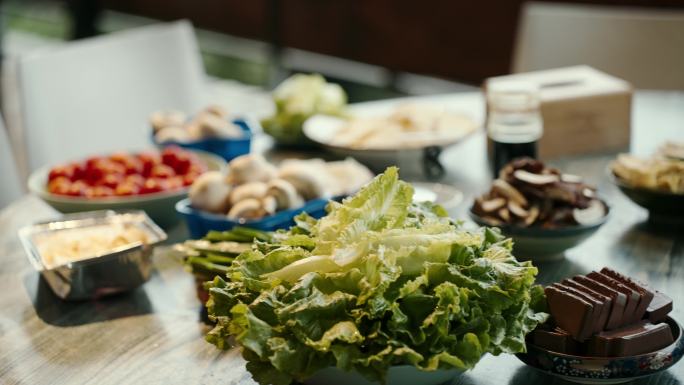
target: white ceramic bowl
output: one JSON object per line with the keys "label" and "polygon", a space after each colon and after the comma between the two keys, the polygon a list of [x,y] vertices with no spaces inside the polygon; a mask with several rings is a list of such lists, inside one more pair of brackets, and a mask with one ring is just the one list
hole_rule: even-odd
{"label": "white ceramic bowl", "polygon": [[[50,169],[54,166],[45,166],[33,172],[29,178],[28,183],[28,189],[58,211],[64,213],[70,213],[101,210],[120,210],[125,209],[144,210],[153,221],[163,228],[168,228],[177,223],[180,219],[175,210],[175,204],[187,196],[188,188],[149,194],[118,197],[96,198],[76,197],[54,194],[47,191],[47,182]],[[205,152],[193,151],[207,166],[208,170],[223,171],[226,167],[226,162],[219,156]]]}

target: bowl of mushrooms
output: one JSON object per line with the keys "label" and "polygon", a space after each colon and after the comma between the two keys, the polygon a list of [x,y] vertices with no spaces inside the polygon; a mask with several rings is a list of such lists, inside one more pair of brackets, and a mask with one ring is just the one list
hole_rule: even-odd
{"label": "bowl of mushrooms", "polygon": [[177,203],[176,210],[184,217],[193,238],[200,238],[210,230],[227,231],[238,225],[268,231],[289,227],[294,224],[294,217],[304,211],[316,218],[325,215],[325,208],[330,200],[339,200],[348,195],[352,194],[373,178],[373,174],[367,168],[351,158],[341,161],[326,162],[320,159],[286,159],[277,166],[268,162],[264,157],[258,154],[250,154],[237,157],[229,162],[227,173],[219,172],[208,172],[199,177],[191,186],[188,198]]}
{"label": "bowl of mushrooms", "polygon": [[257,123],[247,118],[230,118],[226,110],[219,106],[212,105],[206,108],[190,118],[180,111],[157,111],[150,116],[150,122],[152,129],[152,137],[155,144],[160,147],[174,145],[190,149],[200,150],[216,154],[229,161],[241,155],[248,154],[250,150],[253,129]]}
{"label": "bowl of mushrooms", "polygon": [[609,211],[607,204],[599,198],[595,188],[585,184],[579,176],[562,173],[557,169],[545,166],[542,162],[529,158],[521,158],[513,161],[504,167],[488,192],[475,199],[470,211],[471,218],[481,226],[498,226],[504,234],[513,238],[515,254],[520,257],[539,261],[550,260],[562,258],[564,251],[577,245],[590,236],[606,221]]}

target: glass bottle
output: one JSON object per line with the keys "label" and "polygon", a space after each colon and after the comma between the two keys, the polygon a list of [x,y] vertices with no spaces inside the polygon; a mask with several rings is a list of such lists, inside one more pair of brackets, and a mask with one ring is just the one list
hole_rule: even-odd
{"label": "glass bottle", "polygon": [[487,84],[487,133],[492,142],[491,146],[494,176],[498,176],[500,169],[513,159],[520,157],[537,157],[537,142],[543,132],[543,124],[540,110],[539,89],[536,84],[522,81],[501,81]]}

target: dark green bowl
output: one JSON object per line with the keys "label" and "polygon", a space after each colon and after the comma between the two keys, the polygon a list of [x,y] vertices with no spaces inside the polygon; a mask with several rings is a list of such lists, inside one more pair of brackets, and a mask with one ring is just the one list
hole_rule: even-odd
{"label": "dark green bowl", "polygon": [[608,171],[609,177],[616,186],[631,200],[638,205],[648,210],[650,219],[659,222],[669,222],[684,223],[684,194],[677,194],[669,192],[630,186],[627,182],[614,175],[610,168]]}
{"label": "dark green bowl", "polygon": [[608,213],[599,222],[589,225],[578,225],[559,228],[523,227],[511,225],[506,225],[494,226],[486,221],[482,218],[471,211],[469,211],[470,216],[474,222],[481,226],[497,227],[501,229],[502,233],[508,237],[512,238],[514,243],[513,253],[519,259],[527,259],[535,261],[546,261],[562,259],[564,251],[578,245],[598,230],[600,226],[604,224],[608,218],[610,211],[608,207]]}

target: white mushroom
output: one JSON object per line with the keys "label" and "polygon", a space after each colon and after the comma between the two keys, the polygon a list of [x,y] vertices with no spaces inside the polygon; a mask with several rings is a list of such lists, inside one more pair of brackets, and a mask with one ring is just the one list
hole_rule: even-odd
{"label": "white mushroom", "polygon": [[249,198],[244,200],[243,200],[232,206],[227,215],[228,218],[234,219],[238,219],[242,218],[247,219],[255,219],[260,218],[264,216],[264,212],[261,200],[253,198]]}
{"label": "white mushroom", "polygon": [[274,215],[278,208],[276,198],[272,196],[265,196],[262,200],[262,208],[265,214],[268,215]]}
{"label": "white mushroom", "polygon": [[157,111],[152,114],[149,119],[152,127],[155,132],[165,127],[170,126],[182,126],[186,120],[186,116],[183,112],[177,111]]}
{"label": "white mushroom", "polygon": [[359,189],[373,178],[373,174],[369,169],[352,158],[347,158],[343,161],[336,161],[325,164],[326,171],[329,176],[332,183],[331,192],[332,196],[343,195],[348,195],[357,192]]}
{"label": "white mushroom", "polygon": [[231,183],[238,184],[255,181],[266,182],[274,178],[277,172],[276,167],[267,162],[263,156],[258,154],[248,154],[237,157],[229,163],[229,178]]}
{"label": "white mushroom", "polygon": [[231,188],[226,182],[225,175],[217,171],[210,171],[199,176],[192,185],[189,191],[189,196],[192,206],[198,209],[218,213],[223,213],[227,210]]}
{"label": "white mushroom", "polygon": [[209,113],[217,116],[223,118],[227,118],[228,114],[227,110],[221,106],[217,105],[211,105],[206,108],[205,107],[205,111]]}
{"label": "white mushroom", "polygon": [[303,205],[303,199],[298,194],[294,186],[288,181],[281,179],[273,179],[268,184],[266,195],[275,199],[278,211],[279,210],[294,208],[299,207]]}
{"label": "white mushroom", "polygon": [[319,159],[311,160],[289,160],[282,163],[278,174],[279,178],[283,179],[292,184],[300,195],[306,200],[331,196],[331,178],[326,171],[325,166],[325,162]]}
{"label": "white mushroom", "polygon": [[229,138],[234,138],[241,137],[243,134],[239,127],[238,127],[224,118],[218,116],[212,113],[205,112],[200,114],[193,120],[193,124],[197,125],[199,134],[202,138],[220,137]]}
{"label": "white mushroom", "polygon": [[183,127],[179,126],[166,126],[156,131],[155,136],[155,140],[160,143],[169,141],[180,142],[188,142],[192,139],[187,131]]}
{"label": "white mushroom", "polygon": [[267,189],[267,185],[262,182],[250,182],[234,187],[230,195],[230,199],[229,200],[231,205],[234,205],[241,201],[252,198],[257,199],[261,199],[266,195]]}

